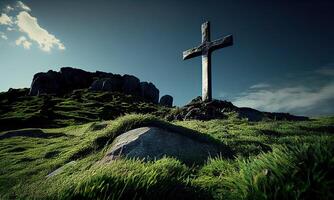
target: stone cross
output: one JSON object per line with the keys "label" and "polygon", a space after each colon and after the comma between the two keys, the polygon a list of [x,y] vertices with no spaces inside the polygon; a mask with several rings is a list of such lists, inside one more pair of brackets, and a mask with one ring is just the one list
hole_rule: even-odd
{"label": "stone cross", "polygon": [[231,35],[226,36],[223,38],[212,41],[210,41],[210,26],[209,22],[204,22],[201,27],[202,35],[202,44],[196,47],[183,52],[183,60],[184,60],[202,55],[202,101],[210,101],[212,100],[211,67],[211,53],[215,50],[223,48],[229,46],[233,45],[233,36]]}

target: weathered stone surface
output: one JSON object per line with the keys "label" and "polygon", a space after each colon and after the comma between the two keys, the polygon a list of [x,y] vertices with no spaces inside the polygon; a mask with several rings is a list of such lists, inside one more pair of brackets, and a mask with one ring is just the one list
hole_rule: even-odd
{"label": "weathered stone surface", "polygon": [[50,70],[46,73],[39,73],[34,75],[33,81],[31,86],[30,95],[38,95],[47,93],[48,94],[56,94],[61,88],[62,87],[61,82],[61,78],[57,72]]}
{"label": "weathered stone surface", "polygon": [[102,81],[102,85],[101,90],[106,91],[111,91],[111,92],[115,90],[114,87],[114,86],[111,79],[109,78],[105,79],[100,80]]}
{"label": "weathered stone surface", "polygon": [[130,75],[124,75],[123,77],[124,83],[123,81],[123,86],[122,90],[125,94],[129,94],[140,95],[140,81],[137,77]]}
{"label": "weathered stone surface", "polygon": [[103,80],[101,79],[97,79],[99,80],[95,80],[91,85],[89,88],[90,90],[95,91],[101,91],[102,89],[103,84]]}
{"label": "weathered stone surface", "polygon": [[141,96],[145,99],[156,104],[158,103],[159,99],[159,91],[155,86],[154,84],[146,82],[142,82],[140,83],[141,89]]}
{"label": "weathered stone surface", "polygon": [[91,84],[93,80],[93,74],[89,72],[84,71],[84,70],[68,67],[64,67],[60,69],[61,82],[62,85],[66,86],[66,90],[68,91],[72,91],[74,89],[88,88]]}
{"label": "weathered stone surface", "polygon": [[61,173],[67,168],[72,166],[76,164],[76,161],[69,161],[71,162],[67,163],[64,165],[60,167],[54,171],[50,173],[47,175],[46,174],[46,178],[49,178],[57,175]]}
{"label": "weathered stone surface", "polygon": [[124,133],[119,136],[113,141],[111,149],[106,155],[105,160],[114,160],[121,156],[125,156],[131,158],[137,158],[151,160],[162,158],[163,156],[174,157],[188,164],[199,163],[205,162],[209,156],[213,157],[218,156],[229,157],[232,155],[232,151],[227,146],[205,141],[201,141],[198,139],[192,138],[181,133],[169,131],[167,130],[155,127],[142,127]]}
{"label": "weathered stone surface", "polygon": [[223,101],[215,100],[207,102],[203,102],[201,97],[196,97],[198,98],[193,99],[190,103],[181,108],[180,107],[179,113],[177,113],[172,117],[176,120],[189,120],[193,119],[200,120],[221,119],[223,119],[227,117],[225,113],[233,111],[236,107],[231,103],[226,101]]}
{"label": "weathered stone surface", "polygon": [[173,105],[173,97],[169,95],[165,95],[161,97],[160,100],[159,104],[167,107],[172,107]]}
{"label": "weathered stone surface", "polygon": [[46,73],[39,73],[35,74],[32,82],[30,91],[29,95],[34,95],[32,96],[43,94],[62,94],[71,91],[75,89],[87,88],[91,85],[92,81],[92,75],[90,72],[86,72],[82,70],[68,67],[64,67],[66,68],[61,68],[60,72],[56,72],[51,70]]}
{"label": "weathered stone surface", "polygon": [[123,88],[124,80],[122,76],[118,74],[114,74],[114,75],[110,77],[111,85],[111,91],[123,92]]}
{"label": "weathered stone surface", "polygon": [[18,130],[8,131],[1,134],[0,135],[0,140],[15,137],[24,137],[41,138],[53,138],[66,136],[65,134],[61,133],[46,133],[42,131],[44,130],[38,129],[21,129],[23,130]]}
{"label": "weathered stone surface", "polygon": [[155,84],[144,82],[142,85],[137,77],[130,75],[126,75],[122,76],[118,74],[115,74],[97,71],[95,73],[89,72],[84,71],[84,70],[67,67],[63,67],[65,68],[61,68],[60,72],[51,71],[51,70],[46,73],[39,73],[35,74],[32,82],[29,94],[30,95],[34,96],[42,94],[49,94],[62,95],[70,92],[77,89],[81,89],[88,88],[93,91],[101,91],[120,92],[122,93],[140,96],[150,102],[158,103],[159,99],[159,90],[153,85]]}

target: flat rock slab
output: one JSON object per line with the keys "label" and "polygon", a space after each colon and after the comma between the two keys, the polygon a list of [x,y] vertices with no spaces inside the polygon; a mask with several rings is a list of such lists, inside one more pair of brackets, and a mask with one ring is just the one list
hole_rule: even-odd
{"label": "flat rock slab", "polygon": [[17,137],[24,137],[41,138],[52,138],[66,136],[65,134],[61,133],[46,133],[44,132],[40,129],[22,129],[24,130],[20,130],[8,131],[0,135],[0,140],[8,138]]}
{"label": "flat rock slab", "polygon": [[49,178],[59,174],[63,172],[66,167],[76,164],[76,161],[72,161],[68,163],[67,163],[64,165],[60,167],[54,171],[50,173],[47,175],[46,174],[46,178]]}
{"label": "flat rock slab", "polygon": [[226,146],[220,145],[206,141],[202,141],[182,134],[183,133],[174,132],[155,127],[142,127],[124,133],[115,138],[109,151],[104,159],[106,161],[114,160],[122,156],[130,158],[137,158],[147,160],[152,160],[161,158],[165,156],[170,157],[174,157],[187,164],[196,164],[205,162],[209,156],[213,157],[228,154],[232,151]]}

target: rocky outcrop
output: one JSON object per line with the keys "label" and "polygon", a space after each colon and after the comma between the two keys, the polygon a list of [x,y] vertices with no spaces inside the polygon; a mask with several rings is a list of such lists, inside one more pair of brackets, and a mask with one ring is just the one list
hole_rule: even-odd
{"label": "rocky outcrop", "polygon": [[295,121],[308,120],[308,117],[299,116],[295,116],[288,113],[277,113],[263,112],[250,108],[239,108],[233,105],[231,102],[218,100],[214,100],[207,102],[202,102],[201,97],[197,97],[188,104],[180,108],[179,110],[168,117],[169,120],[201,120],[222,119],[227,118],[228,115],[233,112],[236,113],[239,118],[245,118],[249,121],[275,120],[284,120]]}
{"label": "rocky outcrop", "polygon": [[34,96],[46,93],[49,94],[54,94],[58,93],[61,89],[62,87],[61,82],[61,78],[58,72],[52,71],[51,70],[46,73],[39,73],[35,74],[32,82],[30,92],[29,94]]}
{"label": "rocky outcrop", "polygon": [[215,100],[208,102],[203,102],[201,97],[194,98],[191,102],[184,106],[179,109],[178,112],[173,115],[172,118],[176,120],[193,120],[191,119],[198,120],[222,119],[227,118],[226,113],[230,112],[236,109],[236,108],[232,103],[225,101]]}
{"label": "rocky outcrop", "polygon": [[129,75],[124,75],[123,78],[123,84],[122,91],[126,94],[140,95],[141,93],[140,81],[137,77]]}
{"label": "rocky outcrop", "polygon": [[172,107],[173,105],[173,97],[169,95],[165,95],[161,97],[159,103],[161,105],[168,107]]}
{"label": "rocky outcrop", "polygon": [[42,94],[55,94],[57,95],[66,93],[72,91],[76,89],[88,88],[93,80],[93,73],[88,72],[78,69],[67,67],[63,67],[65,68],[61,68],[60,72],[56,72],[51,70],[45,73],[41,72],[34,75],[30,90],[30,95],[34,96]]}
{"label": "rocky outcrop", "polygon": [[[202,163],[206,161],[208,157],[222,156],[223,157],[232,157],[232,150],[226,146],[222,144],[215,143],[212,141],[200,139],[194,135],[192,138],[190,133],[185,134],[180,132],[171,131],[155,127],[142,127],[124,133],[115,138],[111,146],[111,148],[104,159],[104,161],[110,161],[123,156],[130,158],[136,158],[148,160],[152,160],[161,158],[165,156],[177,158],[187,164]],[[192,133],[196,135],[200,133]]]}
{"label": "rocky outcrop", "polygon": [[159,91],[155,86],[153,83],[143,82],[140,83],[141,91],[141,95],[144,99],[154,103],[157,104],[159,100]]}
{"label": "rocky outcrop", "polygon": [[61,78],[61,84],[65,85],[67,87],[66,90],[68,91],[72,91],[75,89],[88,88],[92,82],[93,80],[94,75],[93,73],[84,71],[84,70],[72,68],[70,67],[65,67],[61,68],[59,73]]}
{"label": "rocky outcrop", "polygon": [[39,73],[35,74],[32,82],[30,90],[29,95],[35,96],[43,94],[47,94],[62,95],[70,92],[77,89],[81,89],[88,88],[93,91],[101,91],[120,92],[125,94],[129,94],[133,95],[140,96],[147,101],[152,102],[157,104],[159,100],[159,91],[153,83],[141,82],[137,77],[130,75],[122,75],[109,73],[97,71],[95,73],[89,72],[79,69],[68,67],[60,68],[60,72],[53,71],[51,70],[45,73]]}
{"label": "rocky outcrop", "polygon": [[117,90],[113,89],[113,85],[111,79],[106,78],[104,79],[98,79],[93,82],[89,88],[92,91],[115,91]]}

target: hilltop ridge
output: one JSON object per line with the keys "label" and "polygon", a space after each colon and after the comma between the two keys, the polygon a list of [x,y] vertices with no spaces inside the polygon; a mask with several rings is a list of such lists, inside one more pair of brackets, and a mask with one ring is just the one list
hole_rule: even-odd
{"label": "hilltop ridge", "polygon": [[213,100],[209,102],[203,102],[199,96],[186,105],[181,107],[173,107],[173,97],[169,95],[162,96],[159,101],[159,91],[152,82],[141,82],[137,77],[130,75],[122,75],[104,72],[87,72],[80,69],[66,67],[57,72],[51,70],[35,74],[30,88],[18,89],[10,89],[6,92],[0,93],[0,130],[7,130],[23,128],[43,128],[62,127],[70,125],[81,124],[93,121],[97,121],[114,119],[120,116],[133,113],[142,114],[150,114],[171,121],[190,120],[194,119],[199,120],[226,119],[234,112],[238,118],[244,118],[250,121],[275,120],[284,120],[293,121],[308,120],[308,117],[295,116],[288,113],[275,113],[263,112],[250,108],[239,108],[230,102],[221,100]]}

